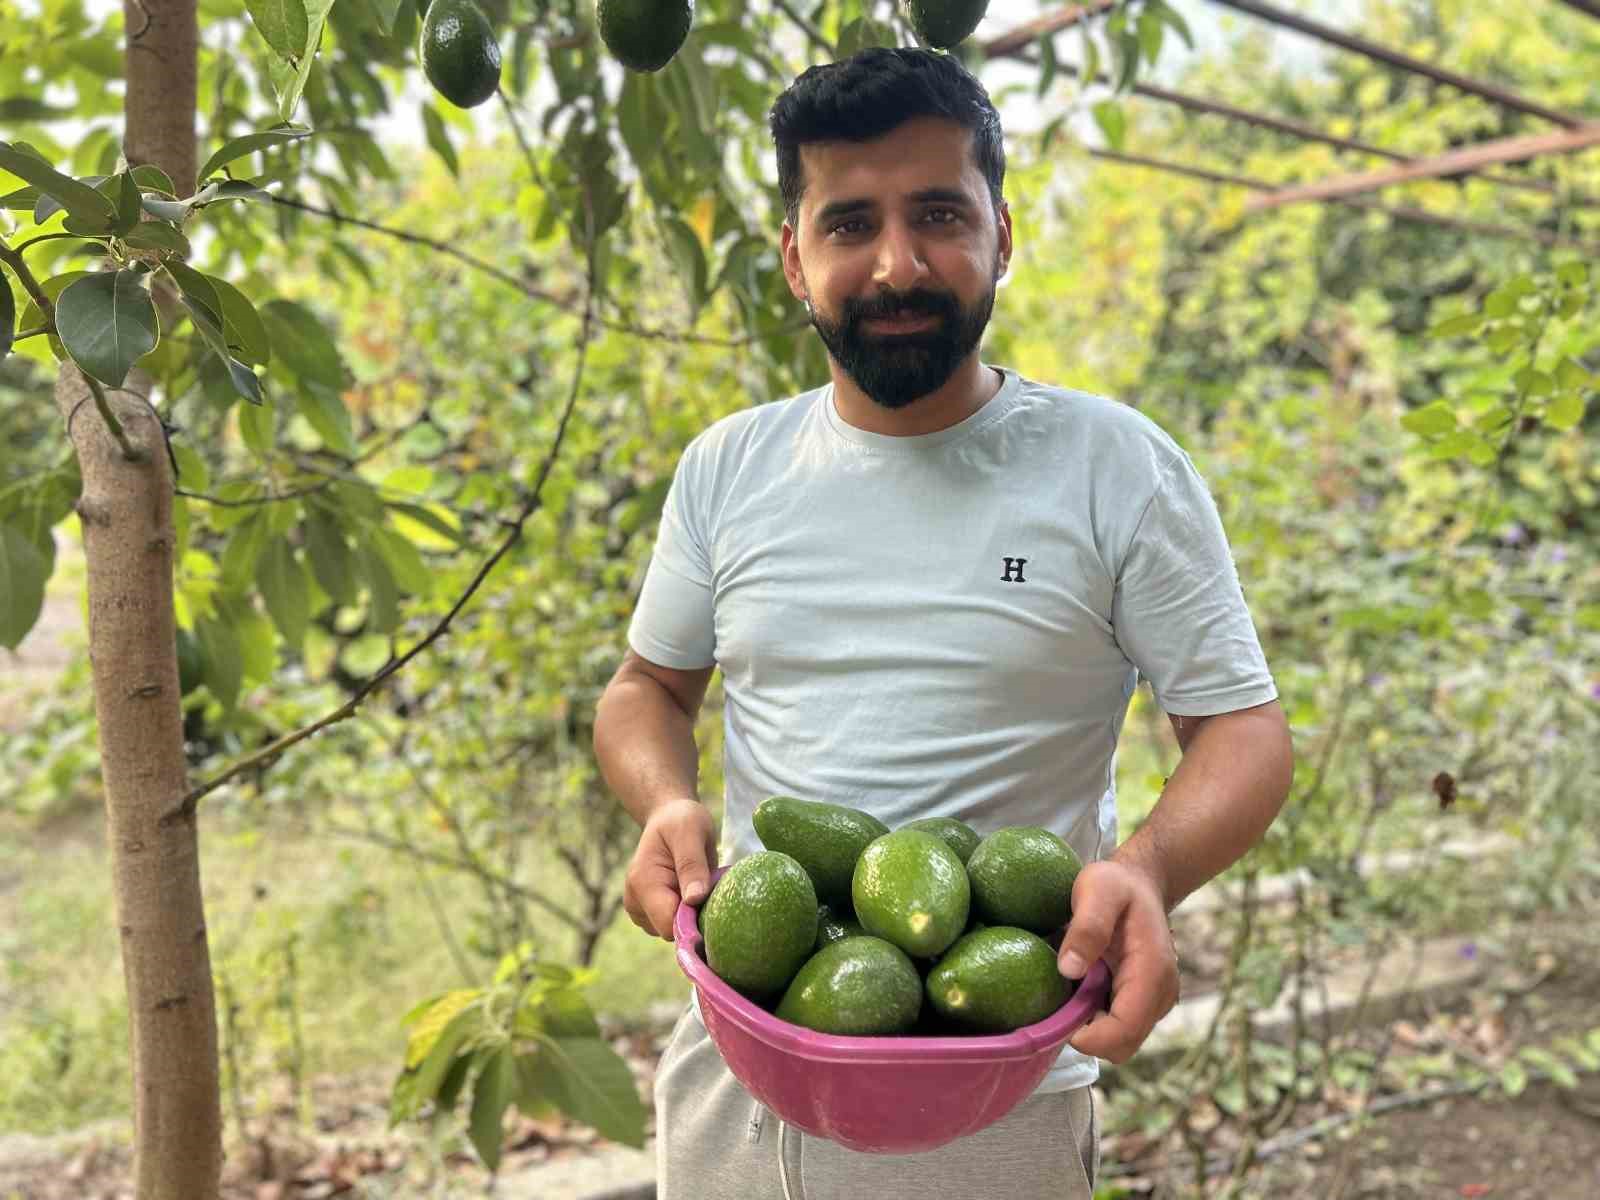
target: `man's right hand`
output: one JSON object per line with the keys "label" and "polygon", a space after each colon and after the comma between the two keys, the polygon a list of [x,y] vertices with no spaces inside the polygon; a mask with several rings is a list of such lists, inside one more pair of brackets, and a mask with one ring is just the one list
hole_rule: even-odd
{"label": "man's right hand", "polygon": [[703,901],[710,891],[710,872],[716,867],[716,834],[713,820],[704,805],[688,797],[667,802],[653,810],[646,823],[626,876],[623,905],[631,920],[644,931],[673,941],[673,922],[681,900],[695,905]]}

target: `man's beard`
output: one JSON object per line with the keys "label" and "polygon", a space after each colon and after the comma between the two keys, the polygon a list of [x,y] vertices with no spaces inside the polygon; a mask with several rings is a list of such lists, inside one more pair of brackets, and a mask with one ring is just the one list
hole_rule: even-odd
{"label": "man's beard", "polygon": [[[882,295],[868,302],[854,297],[846,300],[840,321],[832,322],[813,308],[810,319],[833,358],[872,401],[887,409],[899,409],[945,385],[959,365],[978,347],[992,312],[996,291],[992,285],[970,308],[963,308],[955,295],[919,289],[904,294]],[[933,316],[939,320],[933,328],[903,333],[875,334],[862,328],[865,321],[905,315]]]}

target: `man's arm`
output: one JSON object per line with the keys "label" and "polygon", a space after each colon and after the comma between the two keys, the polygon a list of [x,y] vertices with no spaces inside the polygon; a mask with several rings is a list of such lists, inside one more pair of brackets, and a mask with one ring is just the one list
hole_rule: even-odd
{"label": "man's arm", "polygon": [[1278,701],[1210,717],[1170,717],[1183,756],[1149,817],[1113,856],[1113,860],[1140,868],[1158,882],[1165,912],[1170,912],[1181,900],[1243,856],[1262,836],[1281,810],[1293,780],[1293,753],[1288,724]]}
{"label": "man's arm", "polygon": [[1178,999],[1178,971],[1166,914],[1184,897],[1230,865],[1258,842],[1286,800],[1293,776],[1292,743],[1282,708],[1276,702],[1205,718],[1173,719],[1184,756],[1147,821],[1106,861],[1085,865],[1073,889],[1073,914],[1058,957],[1063,975],[1081,979],[1088,963],[1104,956],[1114,975],[1111,1009],[1090,1021],[1070,1041],[1077,1050],[1119,1063],[1129,1059]]}
{"label": "man's arm", "polygon": [[696,904],[709,893],[709,873],[716,863],[716,835],[711,817],[698,799],[698,749],[694,739],[695,721],[714,667],[680,670],[651,663],[630,650],[597,704],[594,734],[595,753],[604,779],[643,830],[628,871],[624,891],[624,909],[643,930],[671,940],[673,919],[681,899]]}
{"label": "man's arm", "polygon": [[595,751],[604,779],[639,825],[645,825],[654,809],[664,802],[684,798],[697,799],[698,751],[694,738],[694,725],[714,668],[680,670],[651,663],[630,649],[597,704],[594,731]]}

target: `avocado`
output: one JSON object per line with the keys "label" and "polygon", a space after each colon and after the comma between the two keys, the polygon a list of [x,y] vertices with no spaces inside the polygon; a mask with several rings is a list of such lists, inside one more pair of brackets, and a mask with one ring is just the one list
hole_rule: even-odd
{"label": "avocado", "polygon": [[869,933],[892,942],[911,956],[930,958],[940,954],[960,936],[969,916],[970,890],[967,873],[958,857],[940,838],[921,830],[899,830],[875,839],[859,856],[851,883],[855,915]]}
{"label": "avocado", "polygon": [[988,0],[906,0],[906,8],[913,28],[919,38],[928,45],[940,49],[948,49],[966,39],[974,30],[985,14]]}
{"label": "avocado", "polygon": [[870,814],[842,805],[775,795],[763,801],[755,810],[751,821],[765,848],[788,854],[799,862],[811,877],[820,900],[842,910],[848,910],[853,872],[859,855],[872,840],[890,832],[887,826]]}
{"label": "avocado", "polygon": [[637,72],[654,72],[667,65],[686,39],[692,22],[694,0],[596,0],[596,14],[600,38],[612,55],[626,67]]}
{"label": "avocado", "polygon": [[204,683],[204,664],[200,644],[197,637],[179,626],[176,630],[176,652],[179,670],[179,686],[181,695],[187,695]]}
{"label": "avocado", "polygon": [[501,52],[487,18],[472,0],[431,0],[422,24],[420,54],[425,75],[437,92],[452,104],[464,109],[476,106],[495,94],[500,80]]}
{"label": "avocado", "polygon": [[816,948],[820,950],[824,946],[851,936],[865,935],[866,931],[845,904],[843,912],[836,912],[834,908],[827,903],[819,904],[818,915],[818,930]]}
{"label": "avocado", "polygon": [[926,978],[926,993],[931,1006],[940,1014],[976,1033],[1004,1033],[1040,1021],[1061,1007],[1075,988],[1059,972],[1056,957],[1044,940],[1027,930],[994,925],[962,937],[941,959]]}
{"label": "avocado", "polygon": [[811,880],[799,863],[785,854],[762,850],[735,863],[721,876],[701,910],[700,927],[704,938],[706,959],[713,972],[740,992],[754,999],[781,993],[814,949],[817,935],[818,905]]}
{"label": "avocado", "polygon": [[979,916],[991,926],[1016,926],[1046,936],[1061,930],[1071,917],[1071,892],[1082,864],[1075,852],[1055,833],[1038,826],[1018,826],[998,830],[984,838],[967,862],[974,904]]}
{"label": "avocado", "polygon": [[931,833],[945,841],[965,865],[980,842],[980,837],[969,825],[955,818],[943,817],[930,817],[912,821],[901,827],[907,829],[918,829]]}
{"label": "avocado", "polygon": [[899,948],[881,938],[855,935],[823,947],[802,965],[774,1013],[781,1019],[822,1033],[863,1036],[899,1034],[914,1027],[922,1007],[923,981],[909,958]]}

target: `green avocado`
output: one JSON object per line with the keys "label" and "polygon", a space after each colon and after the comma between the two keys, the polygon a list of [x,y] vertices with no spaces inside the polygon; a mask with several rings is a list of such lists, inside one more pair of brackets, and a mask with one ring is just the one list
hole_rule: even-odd
{"label": "green avocado", "polygon": [[745,995],[757,999],[781,993],[813,951],[817,938],[818,904],[812,882],[800,864],[786,854],[768,850],[758,852],[733,864],[721,877],[704,904],[699,918],[707,963],[720,978]]}
{"label": "green avocado", "polygon": [[950,948],[926,978],[926,993],[931,1006],[943,1017],[964,1027],[968,1032],[999,1034],[1045,1019],[1064,1004],[1075,988],[1059,972],[1056,955],[1041,937],[1022,929],[995,925],[964,936]]}
{"label": "green avocado", "polygon": [[818,950],[831,943],[842,940],[847,937],[864,935],[866,931],[850,911],[848,905],[843,906],[843,911],[838,911],[826,903],[821,903],[818,910],[818,930],[816,946]]}
{"label": "green avocado", "polygon": [[944,817],[930,817],[911,821],[900,828],[918,829],[931,833],[945,841],[961,860],[963,864],[967,863],[981,839],[977,832],[964,822],[954,818]]}
{"label": "green avocado", "polygon": [[204,663],[198,638],[179,626],[176,631],[176,649],[179,672],[179,685],[181,694],[185,696],[200,686],[204,680]]}
{"label": "green avocado", "polygon": [[693,0],[597,0],[596,13],[599,33],[602,41],[614,57],[626,67],[637,72],[653,72],[665,67],[682,45],[690,29],[693,13]]}
{"label": "green avocado", "polygon": [[969,916],[970,888],[967,873],[957,855],[940,838],[921,830],[899,830],[873,840],[859,856],[852,879],[852,895],[856,916],[869,933],[888,940],[913,957],[931,958],[941,953],[961,935]]}
{"label": "green avocado", "polygon": [[913,28],[919,38],[928,45],[940,49],[948,49],[963,41],[972,33],[985,14],[989,0],[907,0],[906,7]]}
{"label": "green avocado", "polygon": [[842,911],[848,911],[853,873],[857,859],[869,843],[890,831],[886,825],[868,813],[838,804],[776,796],[764,800],[753,813],[752,824],[764,847],[787,854],[797,860],[810,875],[820,900]]}
{"label": "green avocado", "polygon": [[1070,919],[1072,890],[1082,865],[1076,853],[1057,835],[1043,827],[1025,826],[1000,829],[983,839],[966,864],[976,913],[990,926],[1018,926],[1045,937],[1060,931]]}
{"label": "green avocado", "polygon": [[494,95],[499,85],[501,64],[500,48],[487,19],[473,0],[431,0],[422,24],[420,54],[425,75],[437,92],[452,104],[463,109],[476,106]]}
{"label": "green avocado", "polygon": [[872,936],[854,936],[826,945],[801,966],[774,1013],[781,1019],[823,1033],[860,1036],[889,1035],[909,1031],[916,1023],[922,1006],[923,980],[909,958],[893,944]]}

